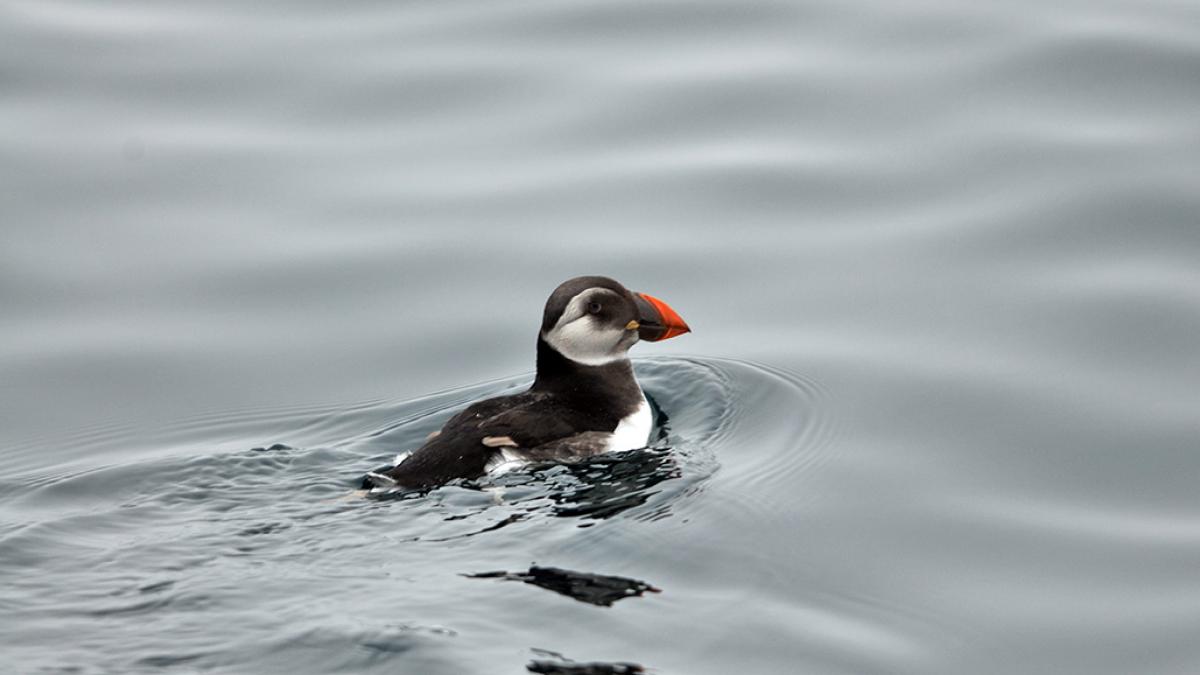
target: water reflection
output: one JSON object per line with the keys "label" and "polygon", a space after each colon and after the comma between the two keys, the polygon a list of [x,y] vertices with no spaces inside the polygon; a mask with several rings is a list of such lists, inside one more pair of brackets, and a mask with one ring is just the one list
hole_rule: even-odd
{"label": "water reflection", "polygon": [[638,597],[647,592],[657,593],[661,590],[641,580],[617,576],[588,573],[557,568],[532,566],[526,572],[508,572],[500,571],[469,574],[463,575],[469,578],[519,581],[546,589],[588,604],[607,607],[620,600],[632,597]]}
{"label": "water reflection", "polygon": [[530,662],[525,668],[530,672],[545,675],[634,675],[646,672],[643,666],[637,664],[625,662],[600,662],[578,663],[573,661],[558,653],[545,650],[534,649],[534,652],[547,658],[538,659]]}

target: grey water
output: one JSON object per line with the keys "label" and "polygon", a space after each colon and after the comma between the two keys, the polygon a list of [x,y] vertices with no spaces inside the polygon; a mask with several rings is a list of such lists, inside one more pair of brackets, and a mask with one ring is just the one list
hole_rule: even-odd
{"label": "grey water", "polygon": [[[0,4],[0,671],[15,673],[260,672],[505,673],[635,669],[666,674],[791,673],[1200,673],[1200,4],[1170,0],[850,2],[235,2],[8,0]],[[355,497],[363,473],[416,444],[467,402],[529,384],[542,302],[561,280],[600,273],[670,302],[695,333],[633,348],[635,367],[660,416],[652,447],[578,466],[540,467],[391,500]]]}

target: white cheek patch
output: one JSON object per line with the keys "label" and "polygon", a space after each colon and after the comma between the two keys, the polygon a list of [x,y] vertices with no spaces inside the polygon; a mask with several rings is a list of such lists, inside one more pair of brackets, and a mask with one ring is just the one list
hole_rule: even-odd
{"label": "white cheek patch", "polygon": [[618,346],[625,332],[618,329],[597,328],[589,317],[583,317],[563,326],[556,326],[546,337],[546,341],[560,353],[574,361],[587,365],[596,366],[626,359],[626,352]]}
{"label": "white cheek patch", "polygon": [[587,365],[596,366],[626,359],[628,344],[622,347],[621,342],[626,336],[626,331],[621,328],[599,326],[593,317],[585,311],[585,304],[596,289],[590,289],[576,295],[568,304],[556,325],[543,335],[545,341],[561,354],[572,360]]}

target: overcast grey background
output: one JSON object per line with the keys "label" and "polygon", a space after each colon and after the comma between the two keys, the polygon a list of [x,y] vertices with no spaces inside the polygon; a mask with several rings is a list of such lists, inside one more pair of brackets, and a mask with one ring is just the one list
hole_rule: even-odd
{"label": "overcast grey background", "polygon": [[[843,433],[804,482],[819,498],[762,538],[796,535],[802,543],[761,561],[762,570],[808,569],[831,585],[897,610],[896,629],[922,618],[935,628],[905,633],[919,659],[883,661],[879,672],[1197,672],[1200,628],[1200,445],[1200,5],[1165,1],[923,3],[857,2],[120,2],[7,0],[0,10],[0,465],[19,487],[24,472],[80,471],[180,451],[154,444],[182,418],[228,413],[410,398],[528,372],[543,299],[562,279],[603,273],[670,301],[696,333],[636,353],[758,360],[820,382]],[[828,647],[798,614],[770,673]],[[881,647],[859,634],[838,647],[857,653]],[[771,510],[800,495],[784,489],[763,498]],[[107,433],[131,440],[92,451],[87,445]]]}

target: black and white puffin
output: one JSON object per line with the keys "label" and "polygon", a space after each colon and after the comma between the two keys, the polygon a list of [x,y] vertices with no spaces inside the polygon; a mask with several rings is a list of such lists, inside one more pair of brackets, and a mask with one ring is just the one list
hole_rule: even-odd
{"label": "black and white puffin", "polygon": [[660,341],[687,333],[691,329],[669,305],[653,296],[632,292],[613,279],[601,276],[580,276],[559,285],[547,300],[538,337],[535,381],[526,392],[478,401],[453,417],[418,449],[400,457],[391,469],[367,473],[366,487],[431,488],[459,478],[474,478],[521,462],[572,462],[601,453],[635,449],[647,446],[652,425],[652,413],[628,359],[628,350],[639,340]]}

